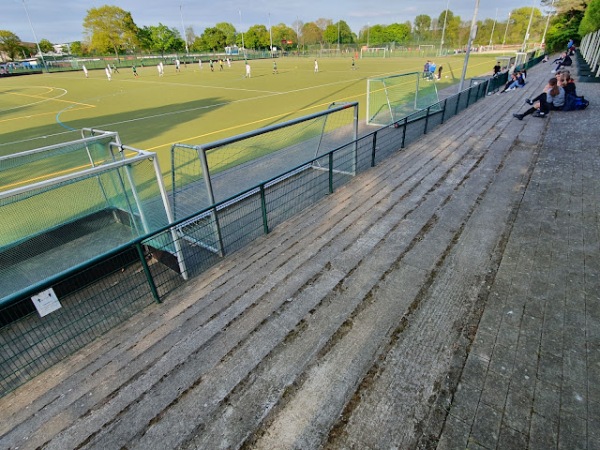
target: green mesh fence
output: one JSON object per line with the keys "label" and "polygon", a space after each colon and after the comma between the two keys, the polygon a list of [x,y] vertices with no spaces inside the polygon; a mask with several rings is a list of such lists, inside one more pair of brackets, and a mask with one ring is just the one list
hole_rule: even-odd
{"label": "green mesh fence", "polygon": [[410,73],[367,79],[367,107],[366,122],[371,125],[384,126],[397,122],[406,117],[431,105],[438,103],[439,99],[435,79],[423,78],[421,73]]}

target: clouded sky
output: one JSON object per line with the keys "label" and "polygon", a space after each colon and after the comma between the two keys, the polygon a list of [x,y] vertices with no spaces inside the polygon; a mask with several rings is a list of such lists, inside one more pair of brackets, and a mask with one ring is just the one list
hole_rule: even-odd
{"label": "clouded sky", "polygon": [[[449,10],[468,22],[473,18],[476,0],[396,0],[371,3],[367,0],[252,0],[248,1],[236,0],[181,0],[177,1],[163,0],[108,0],[99,2],[82,0],[0,0],[0,30],[12,30],[21,40],[31,42],[35,39],[26,14],[28,10],[37,39],[47,39],[56,44],[83,40],[82,22],[89,9],[107,4],[117,6],[131,13],[135,23],[141,27],[162,24],[182,30],[182,16],[185,27],[192,26],[198,36],[207,27],[211,27],[220,22],[230,22],[239,30],[244,31],[254,24],[274,25],[284,23],[290,27],[295,20],[309,22],[321,18],[331,19],[334,23],[343,19],[356,34],[366,25],[400,23],[413,20],[418,14],[427,14],[433,18],[439,16],[449,3]],[[534,6],[540,8],[540,0],[480,0],[478,19],[496,18],[500,21],[506,20],[509,12],[517,8]]]}

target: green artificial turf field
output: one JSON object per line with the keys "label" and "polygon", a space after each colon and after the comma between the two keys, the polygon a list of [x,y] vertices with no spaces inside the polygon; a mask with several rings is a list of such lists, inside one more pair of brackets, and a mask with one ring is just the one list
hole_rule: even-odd
{"label": "green artificial turf field", "polygon": [[[108,81],[103,70],[90,71],[87,80],[82,71],[5,78],[0,80],[0,156],[79,138],[79,129],[86,127],[118,132],[125,144],[161,154],[161,165],[166,169],[164,157],[172,143],[202,144],[323,110],[333,101],[359,101],[361,120],[365,120],[366,78],[402,73],[421,71],[425,58],[367,58],[357,61],[357,70],[351,70],[351,57],[345,58],[327,58],[319,60],[319,74],[313,73],[313,58],[278,58],[278,74],[273,74],[271,60],[251,60],[252,78],[244,79],[244,63],[238,60],[221,72],[217,63],[213,73],[205,62],[201,71],[197,64],[181,67],[181,73],[176,73],[174,65],[165,66],[165,76],[159,77],[156,67],[138,67],[139,78],[135,78],[131,69],[123,68]],[[457,82],[462,70],[462,57],[445,57],[435,61],[444,66],[443,78],[438,84],[439,90]],[[468,77],[490,72],[496,56],[471,56]],[[456,79],[451,77],[450,66]]]}

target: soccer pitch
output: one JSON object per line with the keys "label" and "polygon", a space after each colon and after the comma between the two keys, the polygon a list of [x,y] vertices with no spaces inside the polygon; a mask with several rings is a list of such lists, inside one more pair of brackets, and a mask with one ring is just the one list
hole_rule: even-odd
{"label": "soccer pitch", "polygon": [[[157,152],[163,173],[170,169],[169,151],[173,143],[198,144],[210,142],[324,110],[333,102],[359,101],[360,121],[364,122],[367,78],[421,71],[426,58],[359,58],[353,71],[350,56],[343,58],[319,58],[319,72],[314,74],[314,58],[277,58],[278,73],[274,74],[272,60],[251,60],[252,76],[245,79],[244,61],[236,61],[221,71],[216,63],[213,73],[205,62],[201,70],[198,64],[186,64],[178,74],[173,65],[165,66],[164,76],[159,78],[156,66],[136,68],[140,77],[135,78],[131,68],[122,68],[108,80],[103,70],[90,71],[87,79],[82,71],[0,78],[0,156],[80,138],[80,128],[94,128],[118,132],[123,143],[140,149]],[[442,80],[438,81],[438,90],[459,82],[464,56],[434,58],[438,66],[444,66]],[[467,78],[490,73],[498,55],[471,55]]]}

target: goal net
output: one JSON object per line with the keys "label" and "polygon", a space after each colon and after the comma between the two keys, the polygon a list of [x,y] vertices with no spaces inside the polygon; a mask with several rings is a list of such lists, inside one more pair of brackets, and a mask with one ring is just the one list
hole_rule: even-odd
{"label": "goal net", "polygon": [[393,124],[414,113],[430,106],[438,104],[439,99],[435,80],[424,80],[419,72],[367,79],[367,110],[366,122],[371,125],[382,126]]}
{"label": "goal net", "polygon": [[[343,151],[336,152],[336,171],[352,176],[356,171],[356,148],[351,143],[356,141],[358,130],[358,102],[339,105],[335,104],[325,111],[204,145],[174,144],[171,153],[172,169],[172,208],[176,220],[190,218],[179,229],[180,236],[193,245],[201,247],[210,252],[224,254],[220,233],[219,211],[228,208],[232,202],[240,202],[257,192],[260,184],[266,182],[269,187],[310,170],[317,171],[328,164],[320,160],[328,160],[328,153],[343,147]],[[209,209],[216,203],[223,202],[217,208]]]}
{"label": "goal net", "polygon": [[436,52],[435,47],[435,45],[420,44],[418,48],[419,52],[424,56],[435,56]]}
{"label": "goal net", "polygon": [[362,60],[362,58],[373,57],[377,57],[386,58],[389,56],[388,52],[388,48],[380,47],[362,47],[361,49],[360,56]]}
{"label": "goal net", "polygon": [[[2,212],[0,240],[0,299],[109,251],[170,222],[168,203],[161,201],[165,192],[156,154],[135,149],[121,144],[118,133],[83,130],[81,139],[0,157],[0,208]],[[176,253],[173,242],[166,250]],[[14,273],[27,273],[27,277],[15,277]]]}

